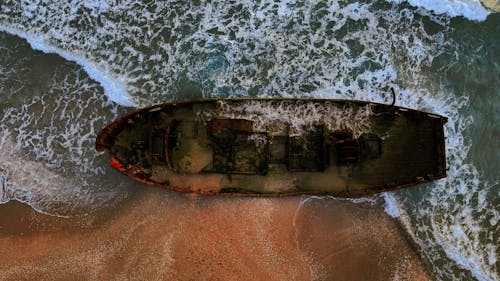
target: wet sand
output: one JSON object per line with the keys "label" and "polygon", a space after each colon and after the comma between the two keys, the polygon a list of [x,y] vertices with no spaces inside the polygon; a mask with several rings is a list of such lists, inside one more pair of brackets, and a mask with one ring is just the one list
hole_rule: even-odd
{"label": "wet sand", "polygon": [[381,206],[364,203],[358,204],[330,199],[303,199],[307,197],[275,198],[230,198],[191,196],[150,188],[143,188],[121,204],[84,217],[59,218],[38,213],[26,205],[16,202],[0,205],[0,280],[267,280],[431,280],[421,260],[401,231],[396,221],[385,214]]}
{"label": "wet sand", "polygon": [[486,7],[493,11],[498,12],[500,11],[500,1],[496,0],[481,0],[481,3]]}

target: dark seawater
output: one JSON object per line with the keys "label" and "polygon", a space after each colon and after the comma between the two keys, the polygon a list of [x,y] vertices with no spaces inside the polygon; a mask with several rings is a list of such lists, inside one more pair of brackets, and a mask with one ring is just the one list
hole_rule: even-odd
{"label": "dark seawater", "polygon": [[437,278],[444,280],[498,280],[500,276],[500,224],[499,145],[500,103],[500,14],[486,11],[476,0],[460,1],[468,5],[453,7],[448,0],[427,8],[418,2],[384,1],[146,1],[4,1],[0,2],[0,203],[15,200],[26,203],[40,212],[60,216],[74,216],[93,212],[128,197],[128,181],[107,167],[105,156],[94,152],[94,139],[99,129],[131,108],[172,100],[207,97],[309,97],[357,99],[391,103],[390,87],[396,89],[398,105],[439,113],[449,118],[446,128],[447,143],[448,177],[437,182],[382,195],[388,214],[398,218],[429,261]]}

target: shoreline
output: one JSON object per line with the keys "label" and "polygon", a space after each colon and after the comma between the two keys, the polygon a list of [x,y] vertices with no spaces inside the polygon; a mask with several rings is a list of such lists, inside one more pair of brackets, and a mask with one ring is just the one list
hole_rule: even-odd
{"label": "shoreline", "polygon": [[420,259],[420,261],[422,264],[427,274],[430,278],[430,280],[438,280],[436,275],[433,271],[433,266],[430,260],[428,259],[423,250],[414,239],[408,232],[407,228],[401,220],[394,218],[394,220],[398,229],[399,229],[399,233],[404,237],[410,248]]}
{"label": "shoreline", "polygon": [[28,206],[10,201],[8,206],[0,205],[0,246],[5,253],[0,259],[0,268],[5,274],[2,280],[11,280],[34,277],[51,280],[60,278],[85,280],[96,279],[114,280],[122,278],[160,280],[168,279],[187,280],[203,278],[213,280],[316,280],[329,280],[334,276],[340,280],[386,280],[397,276],[402,280],[432,280],[429,270],[396,221],[385,213],[381,204],[355,203],[326,198],[307,200],[303,197],[273,198],[227,198],[185,195],[153,189],[142,189],[115,206],[83,217],[61,218],[37,213]]}

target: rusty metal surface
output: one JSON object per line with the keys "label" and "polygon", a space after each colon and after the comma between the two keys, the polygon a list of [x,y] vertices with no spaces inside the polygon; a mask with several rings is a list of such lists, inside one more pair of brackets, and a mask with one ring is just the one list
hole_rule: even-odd
{"label": "rusty metal surface", "polygon": [[[350,136],[345,139],[340,139],[333,137],[325,137],[323,147],[335,147],[340,156],[343,152],[346,157],[338,159],[337,166],[358,167],[359,172],[351,171],[351,175],[360,179],[358,185],[364,188],[350,188],[326,190],[317,189],[302,190],[298,189],[262,191],[253,189],[248,190],[244,189],[243,181],[238,182],[230,173],[221,173],[225,181],[236,182],[240,185],[235,188],[219,188],[203,188],[204,182],[198,180],[199,189],[192,186],[178,186],[167,181],[159,182],[152,179],[150,168],[142,162],[134,163],[126,160],[123,155],[116,155],[116,141],[122,131],[133,130],[139,124],[149,124],[153,115],[150,113],[162,110],[176,110],[180,108],[190,108],[194,106],[212,105],[221,102],[243,103],[247,101],[270,101],[270,99],[248,99],[236,100],[212,100],[190,101],[164,104],[137,110],[117,119],[101,131],[96,140],[96,150],[109,152],[112,159],[110,165],[126,175],[141,183],[181,192],[193,192],[210,195],[239,196],[291,196],[304,194],[319,195],[332,195],[340,197],[353,197],[364,196],[385,191],[396,190],[446,177],[446,161],[443,124],[447,121],[446,117],[414,110],[380,104],[357,101],[310,100],[314,102],[330,102],[352,104],[357,106],[366,105],[374,105],[376,112],[395,114],[399,109],[401,114],[410,116],[407,122],[415,123],[407,127],[417,129],[430,141],[417,144],[416,151],[407,155],[414,157],[421,152],[430,151],[433,155],[430,159],[436,159],[434,164],[423,164],[433,166],[428,168],[421,166],[416,170],[429,171],[417,174],[411,180],[407,176],[395,177],[391,180],[385,180],[385,173],[399,173],[388,165],[387,169],[376,168],[382,173],[369,175],[363,184],[363,178],[370,169],[365,168],[359,170],[365,159],[360,159],[363,149],[359,140]],[[252,133],[254,121],[246,119],[221,116],[206,121],[206,130],[214,132],[233,132]],[[170,162],[169,150],[167,146],[172,135],[170,128],[166,127],[167,132],[164,140],[165,156],[164,166],[168,168],[172,173],[164,176],[176,177],[179,173]],[[407,168],[402,167],[400,171],[411,171],[412,160],[399,161],[403,165],[411,165]],[[404,159],[404,151],[400,151],[383,161],[388,161],[401,154]],[[143,141],[134,141],[143,145],[133,147],[136,151],[145,145]],[[190,176],[182,174],[183,178],[189,180],[197,175]],[[351,187],[356,186],[355,181],[350,183]],[[340,145],[350,143],[343,149]],[[196,159],[196,155],[190,155],[191,159]],[[425,128],[419,129],[423,124],[427,124]],[[401,147],[408,150],[408,144]],[[353,147],[360,148],[351,152]],[[217,173],[212,168],[211,173]],[[252,182],[252,176],[247,177]],[[150,130],[142,128],[144,132]],[[282,99],[287,102],[291,99]],[[322,183],[319,179],[318,186]],[[254,178],[259,180],[263,178]]]}

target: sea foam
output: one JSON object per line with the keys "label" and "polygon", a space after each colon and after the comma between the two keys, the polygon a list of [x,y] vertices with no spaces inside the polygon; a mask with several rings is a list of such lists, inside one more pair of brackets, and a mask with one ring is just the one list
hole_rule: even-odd
{"label": "sea foam", "polygon": [[123,106],[135,106],[135,104],[130,97],[126,89],[125,84],[125,77],[115,77],[105,70],[99,67],[83,56],[80,56],[74,53],[66,51],[51,44],[50,42],[50,38],[45,38],[31,34],[28,32],[4,26],[0,26],[0,31],[14,35],[24,39],[30,44],[33,49],[41,51],[45,53],[56,54],[69,61],[72,61],[80,65],[92,79],[100,83],[109,99]]}
{"label": "sea foam", "polygon": [[417,7],[421,7],[428,10],[432,11],[437,14],[445,14],[452,17],[462,16],[470,20],[479,21],[484,21],[491,12],[483,6],[479,0],[438,0],[440,1],[432,0],[388,0],[386,1],[397,3],[407,2],[411,5]]}
{"label": "sea foam", "polygon": [[107,168],[100,154],[95,153],[94,144],[97,131],[118,115],[118,106],[107,99],[98,83],[94,81],[79,67],[72,63],[66,63],[61,59],[46,60],[49,64],[43,65],[41,74],[32,75],[39,65],[33,66],[43,54],[29,50],[28,45],[25,41],[6,34],[1,34],[0,63],[2,71],[0,78],[0,94],[2,98],[0,102],[0,204],[13,200],[24,202],[40,212],[60,216],[71,216],[91,212],[115,201],[118,202],[126,193],[120,186],[120,181],[107,174]]}

